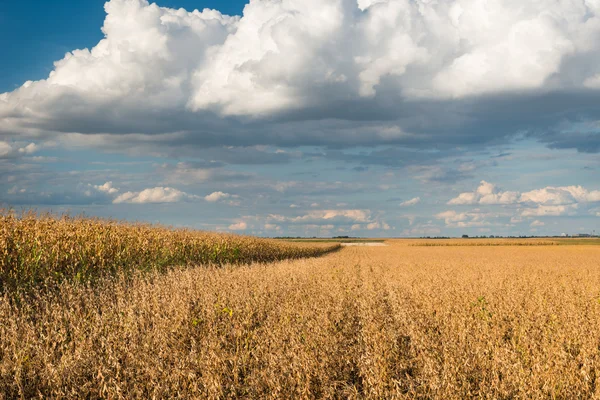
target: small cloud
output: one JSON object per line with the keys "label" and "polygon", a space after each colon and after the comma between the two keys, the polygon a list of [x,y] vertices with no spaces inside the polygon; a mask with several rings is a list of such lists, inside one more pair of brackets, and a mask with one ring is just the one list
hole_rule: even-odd
{"label": "small cloud", "polygon": [[35,143],[31,143],[25,146],[20,148],[14,147],[10,144],[4,141],[0,141],[0,158],[12,158],[21,157],[32,154],[39,150],[39,145],[38,147]]}
{"label": "small cloud", "polygon": [[452,209],[435,215],[436,219],[443,219],[448,227],[462,228],[481,227],[492,225],[486,219],[494,216],[489,214],[483,213],[476,209],[470,212],[466,212],[458,213]]}
{"label": "small cloud", "polygon": [[390,230],[391,228],[386,222],[382,221],[378,221],[376,222],[375,222],[367,224],[366,229],[369,230]]}
{"label": "small cloud", "polygon": [[400,206],[405,207],[412,206],[417,204],[421,202],[421,198],[420,197],[416,197],[412,199],[401,203]]}
{"label": "small cloud", "polygon": [[231,225],[229,226],[229,230],[238,231],[246,230],[247,228],[247,223],[242,221]]}
{"label": "small cloud", "polygon": [[537,220],[533,221],[530,225],[530,227],[540,227],[545,226],[545,223],[541,221]]}
{"label": "small cloud", "polygon": [[268,231],[275,231],[279,232],[282,231],[282,228],[279,226],[275,224],[270,224],[268,223],[264,225],[264,229]]}
{"label": "small cloud", "polygon": [[214,192],[209,195],[205,196],[204,199],[208,202],[217,202],[232,197],[230,194],[218,191],[219,192]]}
{"label": "small cloud", "polygon": [[113,182],[109,181],[110,182],[107,182],[102,185],[93,185],[94,188],[99,191],[105,193],[110,194],[114,194],[118,193],[119,189],[113,187]]}
{"label": "small cloud", "polygon": [[240,206],[241,202],[235,199],[239,199],[239,195],[234,195],[227,193],[222,192],[214,192],[211,194],[204,197],[204,199],[208,202],[214,203],[219,202],[225,202],[226,199],[232,199],[226,202],[227,205],[234,206]]}
{"label": "small cloud", "polygon": [[132,204],[170,203],[176,203],[185,200],[198,198],[176,189],[165,187],[157,187],[146,189],[140,192],[127,192],[120,195],[112,202],[115,204],[125,203]]}
{"label": "small cloud", "polygon": [[13,151],[12,147],[9,143],[2,141],[0,141],[0,157],[2,157],[9,156],[12,152]]}
{"label": "small cloud", "polygon": [[39,148],[35,143],[31,143],[26,146],[17,150],[22,154],[27,154],[27,155],[35,153]]}

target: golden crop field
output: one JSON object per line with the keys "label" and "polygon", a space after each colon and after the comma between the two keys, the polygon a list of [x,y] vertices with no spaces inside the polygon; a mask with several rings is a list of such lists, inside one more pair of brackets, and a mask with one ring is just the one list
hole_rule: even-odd
{"label": "golden crop field", "polygon": [[0,303],[0,398],[56,397],[61,398],[386,398],[463,399],[467,398],[526,399],[536,398],[585,399],[600,398],[600,246],[414,246],[414,241],[393,240],[385,247],[352,246],[319,258],[216,267],[167,269],[166,273],[134,271],[127,280],[122,276],[85,285],[68,279],[52,290],[41,288],[26,292],[2,294]]}
{"label": "golden crop field", "polygon": [[339,249],[339,244],[324,244],[320,246],[309,246],[228,234],[221,234],[181,229],[177,230],[146,224],[133,224],[124,222],[80,217],[56,216],[50,214],[38,215],[32,212],[18,213],[0,209],[0,289],[15,289],[69,279],[85,282],[101,277],[139,269],[164,271],[171,267],[180,265],[239,264],[253,262],[267,262],[285,259],[317,256]]}

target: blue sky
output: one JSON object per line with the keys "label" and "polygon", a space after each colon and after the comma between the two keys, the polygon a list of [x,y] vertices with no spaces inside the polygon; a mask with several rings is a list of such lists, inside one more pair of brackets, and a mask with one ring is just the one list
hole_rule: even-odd
{"label": "blue sky", "polygon": [[[103,37],[101,29],[106,14],[104,10],[104,0],[70,1],[60,0],[48,2],[36,0],[4,1],[0,6],[0,46],[7,54],[3,59],[0,80],[0,92],[11,91],[26,81],[46,78],[53,68],[53,62],[62,58],[64,54],[74,49],[92,47]],[[164,0],[157,3],[165,7],[190,9],[217,8],[226,14],[241,15],[247,1],[227,1],[213,0],[205,1],[183,0]]]}
{"label": "blue sky", "polygon": [[245,2],[163,0],[156,5],[138,0],[92,1],[80,2],[11,2],[0,6],[0,47],[4,52],[0,81],[0,201],[4,206],[156,222],[170,225],[269,236],[321,236],[340,235],[390,237],[452,235],[555,235],[599,231],[600,211],[600,40],[600,5],[590,0],[575,0],[570,4],[552,0],[542,6],[538,2],[487,0],[484,8],[469,0],[435,3],[417,0],[254,1],[244,9]]}

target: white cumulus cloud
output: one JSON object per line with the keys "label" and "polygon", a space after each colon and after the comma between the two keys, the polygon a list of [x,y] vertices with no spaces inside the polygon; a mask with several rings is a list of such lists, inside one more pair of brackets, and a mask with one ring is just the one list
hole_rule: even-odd
{"label": "white cumulus cloud", "polygon": [[219,192],[214,192],[204,197],[205,201],[212,203],[223,202],[231,206],[237,206],[241,205],[241,201],[239,200],[240,196],[222,192],[218,191]]}
{"label": "white cumulus cloud", "polygon": [[600,191],[590,191],[580,186],[570,186],[566,187],[548,187],[541,189],[530,191],[522,194],[520,200],[522,202],[529,202],[547,205],[560,205],[578,203],[596,202],[600,201]]}
{"label": "white cumulus cloud", "polygon": [[[222,116],[247,117],[268,117],[301,110],[320,110],[323,118],[339,119],[340,105],[353,103],[366,112],[379,109],[379,98],[409,107],[405,100],[450,100],[511,93],[584,90],[597,88],[600,74],[600,8],[596,0],[483,0],[377,0],[292,0],[250,1],[241,17],[231,17],[214,10],[188,12],[150,4],[147,0],[109,0],[105,5],[104,38],[91,49],[72,50],[56,63],[47,79],[27,82],[13,92],[0,94],[0,135],[81,134],[91,133],[168,134],[176,138],[190,134],[229,143],[234,138],[261,143],[278,140],[285,143],[301,137],[312,143],[339,135],[357,142],[355,126],[335,128],[332,135],[311,135],[304,126],[272,132],[268,129],[245,130]],[[391,133],[378,122],[360,128],[382,142],[410,137],[415,126],[399,126]],[[463,118],[460,112],[447,121]]]}
{"label": "white cumulus cloud", "polygon": [[480,186],[473,192],[468,192],[462,193],[448,202],[449,205],[474,205],[478,204],[485,205],[529,204],[536,205],[565,205],[579,203],[600,202],[600,190],[594,190],[591,191],[581,186],[549,187],[529,191],[521,193],[501,190],[494,185],[485,181],[481,181]]}
{"label": "white cumulus cloud", "polygon": [[209,195],[205,196],[204,199],[208,202],[217,202],[232,197],[231,194],[226,193],[222,192],[218,191],[220,192],[214,192]]}
{"label": "white cumulus cloud", "polygon": [[35,143],[31,143],[27,145],[26,146],[19,149],[19,153],[28,155],[31,154],[35,153],[39,149],[37,145]]}
{"label": "white cumulus cloud", "polygon": [[120,195],[113,200],[114,204],[126,203],[137,204],[160,203],[174,203],[197,197],[193,196],[179,190],[167,187],[156,187],[143,190],[139,192],[127,192]]}
{"label": "white cumulus cloud", "polygon": [[113,187],[113,182],[107,182],[102,185],[93,185],[94,188],[99,191],[104,193],[111,194],[115,194],[119,192],[119,189]]}
{"label": "white cumulus cloud", "polygon": [[485,181],[481,181],[480,186],[473,192],[468,192],[462,193],[457,197],[448,202],[449,205],[464,205],[485,204],[489,205],[498,204],[515,204],[518,200],[518,192],[502,192],[494,185]]}

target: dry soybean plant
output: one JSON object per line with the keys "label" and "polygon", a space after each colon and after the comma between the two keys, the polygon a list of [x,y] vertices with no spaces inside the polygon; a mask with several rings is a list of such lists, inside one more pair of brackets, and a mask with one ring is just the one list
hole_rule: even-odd
{"label": "dry soybean plant", "polygon": [[484,239],[475,238],[471,239],[438,239],[434,241],[418,239],[411,241],[410,246],[431,247],[458,246],[548,246],[561,245],[561,242],[553,240],[533,238],[527,239],[518,238],[492,239],[494,238]]}

